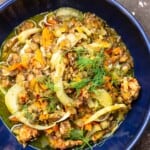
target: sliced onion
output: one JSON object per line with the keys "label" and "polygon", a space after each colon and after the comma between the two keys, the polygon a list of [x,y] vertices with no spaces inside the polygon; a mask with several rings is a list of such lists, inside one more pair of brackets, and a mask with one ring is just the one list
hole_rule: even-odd
{"label": "sliced onion", "polygon": [[67,119],[70,115],[70,112],[67,112],[58,120],[49,125],[45,125],[31,124],[29,120],[28,119],[24,117],[24,113],[23,111],[19,111],[18,98],[18,94],[22,92],[23,90],[24,92],[24,88],[17,84],[15,84],[15,85],[11,87],[8,91],[5,96],[5,103],[8,109],[13,115],[10,117],[16,117],[20,122],[25,124],[26,125],[35,129],[41,130],[45,130],[50,128],[56,125],[56,123],[58,123],[62,121]]}
{"label": "sliced onion", "polygon": [[35,129],[40,130],[45,130],[51,128],[56,125],[56,124],[65,120],[71,115],[69,114],[71,113],[67,112],[58,120],[54,122],[49,125],[45,125],[31,124],[29,120],[30,119],[28,119],[24,117],[24,114],[21,110],[21,112],[17,112],[12,116],[14,116],[22,123],[23,123],[28,126]]}
{"label": "sliced onion", "polygon": [[[51,24],[47,22],[48,16],[53,14],[51,13],[47,13],[49,14],[45,15],[43,20],[42,20],[44,24],[48,25],[52,25]],[[42,22],[41,21],[41,23],[42,23]]]}
{"label": "sliced onion", "polygon": [[111,115],[110,114],[107,114],[101,118],[100,116],[96,121],[97,122],[101,122],[107,120],[105,119],[109,119],[107,118]]}
{"label": "sliced onion", "polygon": [[13,130],[18,129],[24,124],[18,123],[20,124],[16,124],[12,126],[11,131],[15,131]]}
{"label": "sliced onion", "polygon": [[65,67],[65,64],[63,63],[62,52],[59,50],[53,54],[51,60],[52,69],[53,68],[55,68],[55,72],[53,78],[54,85],[54,89],[59,100],[63,105],[68,106],[72,106],[73,102],[73,99],[71,98],[65,93],[62,79]]}
{"label": "sliced onion", "polygon": [[29,37],[30,36],[33,34],[40,32],[42,30],[40,28],[34,27],[35,28],[28,29],[20,33],[17,37],[20,43],[25,43],[26,41]]}
{"label": "sliced onion", "polygon": [[42,20],[38,23],[39,27],[44,28],[44,21]]}
{"label": "sliced onion", "polygon": [[114,105],[105,107],[101,109],[96,112],[84,122],[84,125],[89,123],[93,121],[95,121],[100,117],[106,114],[106,113],[110,113],[110,112],[125,108],[126,108],[126,105],[124,104],[116,104]]}
{"label": "sliced onion", "polygon": [[25,50],[29,48],[31,43],[31,40],[27,40],[25,43],[25,46],[24,44],[23,48],[20,49],[20,55],[24,55],[25,54]]}
{"label": "sliced onion", "polygon": [[67,35],[63,34],[58,38],[57,42],[57,46],[64,40],[68,40],[70,43],[71,47],[74,47],[79,41],[83,39],[87,39],[87,38],[86,34],[82,33],[75,33],[73,34],[71,33]]}
{"label": "sliced onion", "polygon": [[14,113],[18,111],[19,108],[18,103],[18,98],[19,92],[20,94],[23,90],[24,92],[24,88],[17,84],[15,84],[15,85],[11,87],[8,91],[5,96],[5,104],[7,107],[10,113],[14,114]]}
{"label": "sliced onion", "polygon": [[[18,29],[25,21],[23,22],[18,26],[15,28],[15,34],[17,35],[18,34],[17,31]],[[35,21],[30,19],[28,20],[27,21],[28,22],[32,22],[34,25],[35,28],[37,25]]]}
{"label": "sliced onion", "polygon": [[83,14],[81,12],[75,9],[67,7],[63,8],[60,8],[55,11],[56,12],[56,16],[72,16],[77,17],[77,18],[81,16]]}

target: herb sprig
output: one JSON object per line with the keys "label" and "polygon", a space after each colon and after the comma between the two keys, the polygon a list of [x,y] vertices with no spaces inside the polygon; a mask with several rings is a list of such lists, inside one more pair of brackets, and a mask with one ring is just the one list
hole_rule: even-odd
{"label": "herb sprig", "polygon": [[94,90],[96,87],[101,86],[104,82],[104,77],[106,73],[106,72],[103,66],[104,60],[105,59],[104,56],[103,50],[101,50],[99,54],[93,58],[93,59],[86,56],[79,56],[79,57],[77,61],[77,66],[78,66],[80,70],[87,70],[85,71],[89,72],[89,77],[88,81],[89,83],[89,79],[91,84],[90,90]]}
{"label": "herb sprig", "polygon": [[77,62],[77,64],[80,70],[89,69],[87,68],[93,67],[94,64],[95,66],[94,62],[95,64],[94,60],[90,59],[91,58],[83,57],[82,56],[80,57],[79,58]]}
{"label": "herb sprig", "polygon": [[55,100],[54,100],[52,101],[51,101],[47,107],[48,111],[48,112],[52,113],[55,112],[57,104]]}
{"label": "herb sprig", "polygon": [[42,78],[38,79],[38,82],[45,84],[48,89],[52,91],[54,91],[54,84],[49,77],[45,76]]}
{"label": "herb sprig", "polygon": [[88,84],[90,80],[91,79],[86,78],[88,79],[84,79],[78,82],[73,82],[70,84],[72,88],[76,88],[74,89],[78,90],[82,88]]}
{"label": "herb sprig", "polygon": [[87,146],[92,150],[93,149],[90,143],[89,144],[90,139],[87,137],[85,137],[84,131],[79,129],[72,129],[70,132],[69,139],[74,140],[82,140],[83,142],[82,146],[78,148],[76,148],[81,150],[86,146]]}
{"label": "herb sprig", "polygon": [[52,96],[47,96],[49,97],[42,97],[48,101],[48,103],[47,108],[48,112],[52,113],[55,112],[56,108],[56,107],[58,103],[56,98]]}

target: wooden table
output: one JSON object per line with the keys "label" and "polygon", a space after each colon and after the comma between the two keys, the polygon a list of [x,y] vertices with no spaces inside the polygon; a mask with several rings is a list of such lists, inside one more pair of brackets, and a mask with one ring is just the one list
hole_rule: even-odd
{"label": "wooden table", "polygon": [[[119,2],[125,7],[134,15],[144,28],[145,31],[148,35],[150,39],[150,0],[116,0]],[[150,150],[150,121],[149,124],[147,127],[147,128],[140,139],[139,140],[138,142],[133,149],[134,150]]]}

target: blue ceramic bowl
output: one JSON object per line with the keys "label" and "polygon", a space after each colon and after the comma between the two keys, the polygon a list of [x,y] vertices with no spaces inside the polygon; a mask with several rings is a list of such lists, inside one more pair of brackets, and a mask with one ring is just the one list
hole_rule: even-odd
{"label": "blue ceramic bowl", "polygon": [[[143,30],[139,24],[131,14],[123,7],[117,2],[113,0],[107,0],[103,1],[99,0],[53,0],[7,0],[7,2],[0,6],[0,44],[4,40],[12,29],[22,21],[27,18],[39,13],[56,9],[60,7],[72,7],[78,9],[82,11],[89,11],[95,13],[99,16],[106,20],[109,25],[117,30],[117,32],[121,35],[123,40],[126,44],[130,51],[134,59],[135,67],[135,75],[138,79],[141,85],[142,89],[139,98],[133,104],[133,108],[128,114],[124,122],[120,126],[113,136],[108,139],[102,144],[100,144],[94,147],[94,150],[99,150],[97,149],[106,150],[128,150],[132,148],[137,141],[141,135],[148,122],[150,115],[150,71],[149,67],[150,63],[150,44],[146,35]],[[4,125],[2,119],[0,122],[0,150],[5,150],[3,149],[12,150],[23,150],[22,146],[18,143],[14,137]],[[33,150],[33,147],[27,146],[26,150],[31,149]]]}

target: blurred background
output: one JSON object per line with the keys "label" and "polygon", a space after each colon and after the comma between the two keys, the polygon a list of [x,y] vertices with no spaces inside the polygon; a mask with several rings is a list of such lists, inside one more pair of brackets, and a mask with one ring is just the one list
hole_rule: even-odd
{"label": "blurred background", "polygon": [[148,35],[150,39],[150,0],[116,0],[119,2],[125,7],[133,14],[131,15],[134,15],[144,28],[145,31]]}

